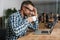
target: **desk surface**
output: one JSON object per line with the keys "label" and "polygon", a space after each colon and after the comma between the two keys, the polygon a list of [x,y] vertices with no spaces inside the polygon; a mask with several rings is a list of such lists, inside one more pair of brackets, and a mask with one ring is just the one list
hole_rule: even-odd
{"label": "desk surface", "polygon": [[51,34],[50,35],[44,34],[46,35],[34,35],[33,32],[26,32],[28,33],[24,36],[20,38],[17,39],[20,40],[60,40],[60,22],[56,23],[56,24]]}

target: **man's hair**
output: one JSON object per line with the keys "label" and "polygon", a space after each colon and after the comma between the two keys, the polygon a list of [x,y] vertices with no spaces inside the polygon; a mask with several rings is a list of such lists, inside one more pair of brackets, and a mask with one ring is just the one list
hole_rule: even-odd
{"label": "man's hair", "polygon": [[21,5],[21,9],[22,11],[22,7],[25,5],[28,5],[29,4],[33,6],[34,8],[34,4],[30,1],[23,1]]}

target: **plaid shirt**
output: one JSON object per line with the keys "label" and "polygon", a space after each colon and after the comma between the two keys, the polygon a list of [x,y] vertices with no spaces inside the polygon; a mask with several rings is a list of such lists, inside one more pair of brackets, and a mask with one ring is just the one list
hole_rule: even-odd
{"label": "plaid shirt", "polygon": [[23,18],[20,12],[19,11],[15,13],[13,13],[13,14],[9,16],[8,21],[8,26],[7,30],[8,28],[7,33],[8,33],[7,40],[17,40],[18,35],[20,37],[26,34],[28,27],[29,27],[35,30],[38,28],[38,18],[35,22],[34,20],[34,24],[28,22],[27,18],[25,18],[27,17]]}

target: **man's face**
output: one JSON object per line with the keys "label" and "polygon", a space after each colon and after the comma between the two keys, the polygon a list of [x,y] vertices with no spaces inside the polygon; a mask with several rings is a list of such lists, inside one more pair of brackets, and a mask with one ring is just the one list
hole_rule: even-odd
{"label": "man's face", "polygon": [[33,14],[34,10],[33,11],[34,7],[33,6],[29,4],[30,5],[24,6],[24,10],[23,11],[25,15],[30,16],[32,12]]}

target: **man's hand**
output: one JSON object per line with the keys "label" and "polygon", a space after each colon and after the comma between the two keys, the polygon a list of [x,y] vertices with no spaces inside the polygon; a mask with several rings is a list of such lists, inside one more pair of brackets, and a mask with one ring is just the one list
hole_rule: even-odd
{"label": "man's hand", "polygon": [[29,17],[27,18],[30,23],[33,22],[33,18],[31,17]]}
{"label": "man's hand", "polygon": [[37,10],[34,6],[34,16],[39,16],[37,14]]}
{"label": "man's hand", "polygon": [[31,14],[34,16],[38,17],[37,10],[34,6],[33,12]]}

